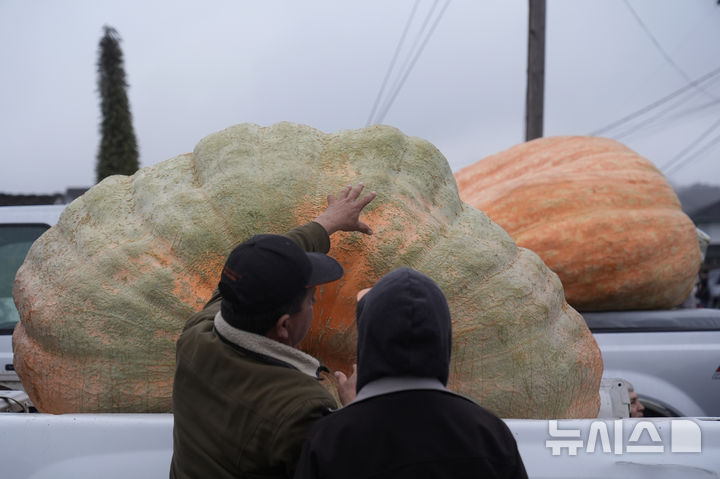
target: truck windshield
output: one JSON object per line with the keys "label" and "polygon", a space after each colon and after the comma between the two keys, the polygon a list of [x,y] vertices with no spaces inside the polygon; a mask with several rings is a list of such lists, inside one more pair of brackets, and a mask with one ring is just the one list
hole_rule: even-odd
{"label": "truck windshield", "polygon": [[1,224],[0,229],[0,334],[11,334],[19,318],[18,312],[15,307],[12,296],[12,289],[16,273],[22,264],[33,242],[50,227],[45,224]]}

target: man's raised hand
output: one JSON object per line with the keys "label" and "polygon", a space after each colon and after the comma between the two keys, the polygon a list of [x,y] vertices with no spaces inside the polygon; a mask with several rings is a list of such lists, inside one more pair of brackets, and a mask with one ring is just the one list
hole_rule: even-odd
{"label": "man's raised hand", "polygon": [[363,196],[360,196],[364,188],[363,182],[356,185],[347,185],[336,195],[327,195],[328,205],[325,211],[318,216],[315,221],[325,228],[328,234],[330,235],[337,231],[357,231],[369,235],[373,233],[371,228],[366,224],[360,220],[360,214],[364,207],[372,201],[377,195],[374,191]]}

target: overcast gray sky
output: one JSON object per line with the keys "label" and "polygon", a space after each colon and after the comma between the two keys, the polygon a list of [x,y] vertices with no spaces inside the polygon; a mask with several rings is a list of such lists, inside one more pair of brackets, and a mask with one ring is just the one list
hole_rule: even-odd
{"label": "overcast gray sky", "polygon": [[[250,0],[0,0],[0,138],[2,165],[0,193],[62,193],[67,187],[92,186],[98,142],[99,102],[96,90],[97,47],[105,24],[115,27],[121,36],[134,125],[139,144],[142,167],[191,151],[200,138],[234,124],[251,122],[266,126],[282,120],[303,123],[327,132],[365,127],[416,0],[311,1]],[[620,140],[662,168],[679,185],[702,182],[720,185],[720,11],[716,0],[547,0],[545,135],[591,134],[645,107],[649,110],[632,121],[600,134]],[[397,84],[400,68],[413,65],[412,45],[425,45],[381,122],[432,142],[444,153],[454,171],[523,141],[527,51],[528,0],[420,0],[386,90]],[[706,81],[682,90],[693,80],[705,77]],[[427,18],[426,37],[420,34]]]}

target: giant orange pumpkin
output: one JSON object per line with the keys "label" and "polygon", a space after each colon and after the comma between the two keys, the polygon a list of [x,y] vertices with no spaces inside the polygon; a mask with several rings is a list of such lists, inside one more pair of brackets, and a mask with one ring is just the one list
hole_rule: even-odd
{"label": "giant orange pumpkin", "polygon": [[677,196],[663,175],[647,160],[620,143],[606,138],[573,136],[542,138],[518,145],[479,161],[455,173],[461,198],[484,212],[507,231],[519,245],[534,250],[562,280],[568,303],[580,310],[664,309],[675,307],[683,301],[692,290],[701,260],[695,225],[683,212]]}
{"label": "giant orange pumpkin", "polygon": [[170,411],[175,341],[187,317],[202,306],[216,286],[223,260],[234,244],[258,232],[282,233],[317,216],[326,206],[326,197],[349,183],[363,182],[379,194],[362,216],[376,234],[336,233],[330,253],[344,265],[346,277],[319,290],[313,327],[301,347],[336,369],[349,370],[355,358],[354,296],[385,273],[404,264],[432,276],[448,296],[455,326],[450,386],[506,417],[591,417],[597,414],[602,363],[597,346],[580,315],[565,302],[561,283],[534,252],[517,247],[510,237],[484,214],[460,201],[450,167],[437,149],[424,140],[409,137],[394,128],[378,126],[328,135],[303,125],[282,123],[266,128],[248,124],[235,126],[203,139],[193,152],[144,169],[131,176],[109,177],[66,208],[59,222],[34,244],[16,279],[14,297],[22,318],[13,336],[16,368],[31,399],[45,412]]}

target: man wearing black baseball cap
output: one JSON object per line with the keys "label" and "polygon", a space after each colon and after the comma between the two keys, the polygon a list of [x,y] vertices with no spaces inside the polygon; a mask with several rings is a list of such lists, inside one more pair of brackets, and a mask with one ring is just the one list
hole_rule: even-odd
{"label": "man wearing black baseball cap", "polygon": [[[239,245],[230,253],[222,270],[218,289],[203,310],[189,319],[177,343],[175,380],[173,388],[174,448],[170,472],[170,478],[292,477],[303,440],[310,425],[339,405],[319,381],[319,373],[323,368],[316,359],[295,348],[305,336],[312,322],[315,286],[342,278],[343,270],[338,262],[326,255],[330,247],[329,235],[337,231],[356,231],[372,235],[372,230],[359,219],[361,211],[375,196],[374,192],[361,196],[364,184],[348,185],[337,195],[328,196],[328,208],[312,222],[292,230],[285,235],[258,235]],[[354,390],[354,375],[347,382],[342,374],[341,387]]]}

